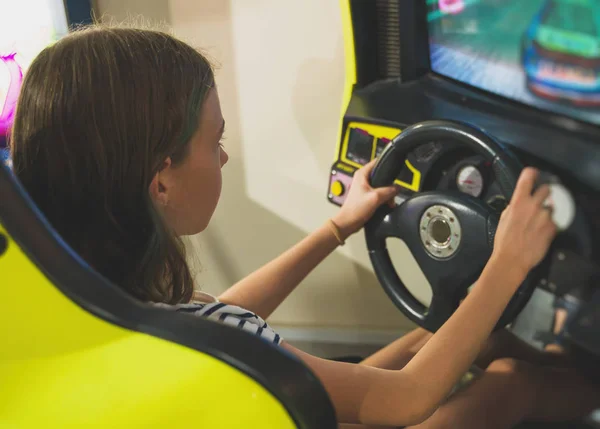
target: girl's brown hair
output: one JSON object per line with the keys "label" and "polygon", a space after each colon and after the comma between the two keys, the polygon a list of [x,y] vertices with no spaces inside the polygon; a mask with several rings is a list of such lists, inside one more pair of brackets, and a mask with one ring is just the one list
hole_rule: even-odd
{"label": "girl's brown hair", "polygon": [[198,127],[201,108],[214,79],[213,71],[208,60],[196,50],[166,33],[149,30],[95,26],[76,31],[41,52],[28,69],[22,86],[10,142],[15,173],[38,206],[61,235],[91,266],[136,297],[146,301],[173,303],[189,301],[193,292],[193,280],[186,261],[183,244],[166,225],[155,209],[149,194],[149,184],[169,156],[175,166],[187,157],[189,140]]}

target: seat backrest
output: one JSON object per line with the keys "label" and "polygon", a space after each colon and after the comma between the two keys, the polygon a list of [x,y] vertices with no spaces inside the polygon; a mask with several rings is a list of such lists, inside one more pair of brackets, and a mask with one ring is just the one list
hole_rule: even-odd
{"label": "seat backrest", "polygon": [[9,170],[0,165],[0,360],[0,427],[21,428],[162,428],[169,427],[236,428],[337,428],[334,409],[323,387],[313,373],[298,360],[281,349],[255,336],[228,326],[137,302],[92,269],[66,245],[47,222]]}

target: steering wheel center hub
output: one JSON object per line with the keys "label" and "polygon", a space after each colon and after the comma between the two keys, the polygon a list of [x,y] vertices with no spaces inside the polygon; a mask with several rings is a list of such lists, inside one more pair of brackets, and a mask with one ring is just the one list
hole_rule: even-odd
{"label": "steering wheel center hub", "polygon": [[440,205],[434,205],[425,210],[421,218],[419,227],[421,240],[424,247],[431,256],[437,259],[445,259],[449,258],[456,253],[460,245],[461,239],[461,226],[459,221],[455,214],[448,207]]}

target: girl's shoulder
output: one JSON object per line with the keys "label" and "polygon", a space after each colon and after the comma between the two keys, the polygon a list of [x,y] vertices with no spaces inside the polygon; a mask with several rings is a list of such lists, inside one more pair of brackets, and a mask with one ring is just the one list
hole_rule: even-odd
{"label": "girl's shoulder", "polygon": [[186,304],[168,305],[170,304],[157,304],[159,307],[175,309],[175,311],[182,312],[209,319],[235,327],[244,330],[260,337],[265,340],[278,345],[282,343],[282,338],[258,315],[250,311],[234,305],[225,304],[215,299],[211,302],[194,301]]}

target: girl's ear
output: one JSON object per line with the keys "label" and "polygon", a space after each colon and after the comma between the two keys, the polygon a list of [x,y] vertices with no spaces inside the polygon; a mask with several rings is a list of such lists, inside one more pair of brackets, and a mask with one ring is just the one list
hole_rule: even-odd
{"label": "girl's ear", "polygon": [[154,203],[159,206],[167,206],[169,201],[169,192],[171,189],[171,179],[170,181],[172,161],[170,157],[167,157],[158,171],[153,178],[149,186],[149,193]]}

